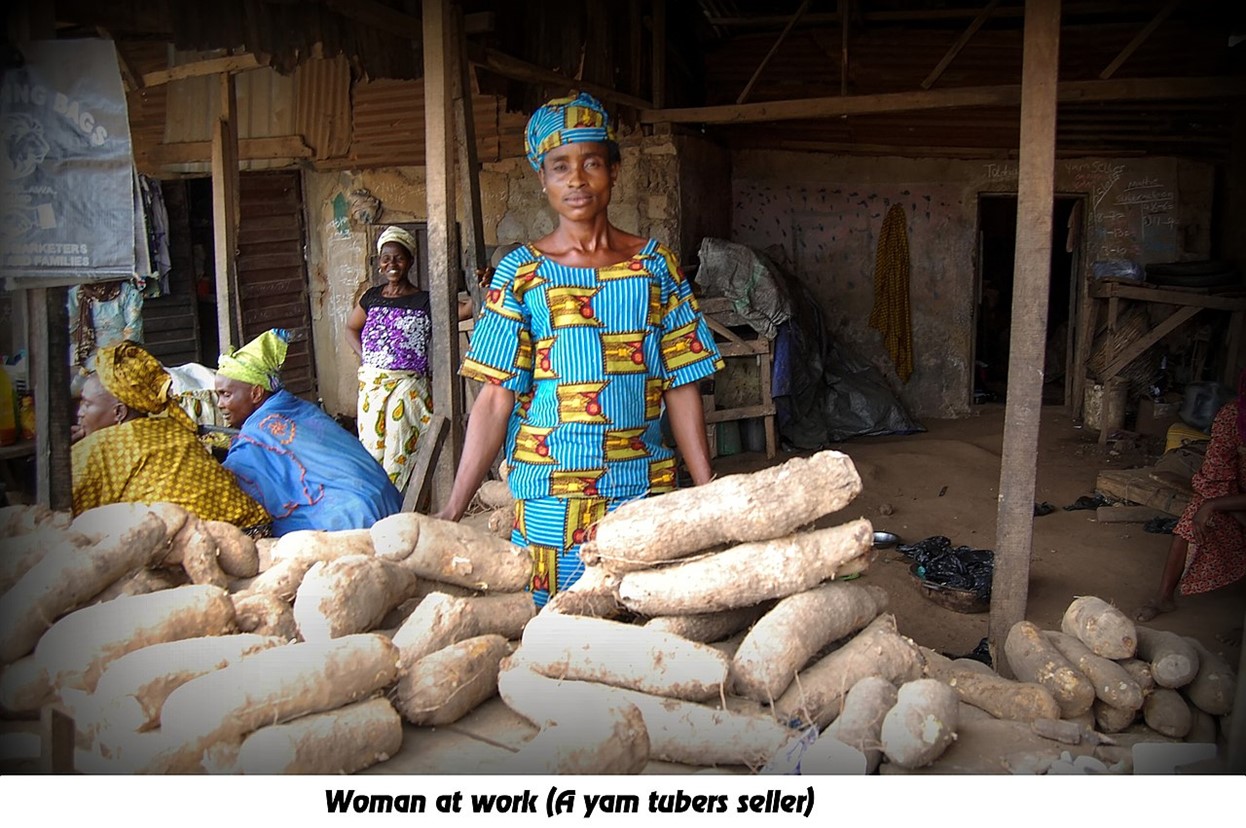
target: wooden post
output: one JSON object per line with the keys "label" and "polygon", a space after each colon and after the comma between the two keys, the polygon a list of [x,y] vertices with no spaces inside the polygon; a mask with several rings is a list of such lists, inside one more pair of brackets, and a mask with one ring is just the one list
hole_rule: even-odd
{"label": "wooden post", "polygon": [[452,12],[449,0],[423,0],[423,48],[425,103],[426,180],[429,254],[430,308],[433,325],[433,401],[437,412],[447,417],[449,424],[448,438],[437,458],[433,481],[432,510],[440,508],[449,497],[463,439],[461,386],[458,380],[459,350],[457,310],[458,254],[454,237],[455,203],[452,144],[453,138],[452,76],[460,72],[452,32]]}
{"label": "wooden post", "polygon": [[1008,386],[999,491],[996,551],[989,626],[989,645],[996,668],[1002,674],[1011,674],[1003,654],[1003,644],[1011,626],[1025,618],[1028,595],[1038,432],[1040,420],[1054,198],[1056,115],[1060,22],[1060,0],[1027,0],[1025,9],[1016,246]]}
{"label": "wooden post", "polygon": [[471,69],[466,54],[462,9],[458,8],[455,15],[455,40],[458,56],[458,72],[454,73],[455,124],[457,144],[460,150],[458,167],[460,184],[468,203],[464,219],[464,239],[466,255],[467,288],[472,299],[473,311],[478,312],[483,302],[483,292],[475,273],[488,266],[483,230],[483,215],[479,172],[480,166],[473,112],[473,92],[470,75]]}
{"label": "wooden post", "polygon": [[221,107],[220,114],[213,133],[211,174],[212,178],[215,269],[218,329],[220,350],[224,352],[231,346],[242,346],[243,329],[241,315],[241,304],[237,295],[237,278],[236,259],[239,203],[238,188],[238,145],[234,80],[231,74],[225,73],[220,76]]}
{"label": "wooden post", "polygon": [[41,750],[39,764],[40,772],[47,774],[74,774],[75,728],[74,720],[61,708],[51,705],[42,707],[40,719]]}
{"label": "wooden post", "polygon": [[29,387],[33,397],[36,421],[36,501],[55,510],[69,510],[72,506],[72,485],[70,431],[73,414],[70,397],[69,345],[67,299],[69,289],[62,287],[25,289],[29,345]]}

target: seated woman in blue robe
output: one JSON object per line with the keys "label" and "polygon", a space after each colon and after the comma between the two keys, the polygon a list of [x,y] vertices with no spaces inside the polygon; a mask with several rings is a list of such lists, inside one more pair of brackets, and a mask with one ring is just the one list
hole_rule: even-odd
{"label": "seated woman in blue robe", "polygon": [[272,517],[274,537],[299,529],[332,530],[369,528],[375,522],[401,510],[402,498],[381,466],[354,436],[318,407],[281,389],[279,373],[287,353],[288,333],[273,328],[234,352],[220,356],[215,384],[219,406],[228,424],[241,430],[232,443],[223,464],[235,476],[241,488],[265,508]]}

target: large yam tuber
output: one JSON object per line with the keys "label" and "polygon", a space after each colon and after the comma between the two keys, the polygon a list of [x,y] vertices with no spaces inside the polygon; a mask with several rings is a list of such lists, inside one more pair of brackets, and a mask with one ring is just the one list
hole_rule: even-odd
{"label": "large yam tuber", "polygon": [[944,682],[954,689],[962,701],[999,719],[1027,722],[1045,718],[1060,718],[1060,707],[1049,691],[1037,683],[1013,681],[997,675],[989,670],[984,674],[975,667],[964,667],[962,659],[951,661],[935,652],[923,648],[926,675]]}
{"label": "large yam tuber", "polygon": [[324,640],[372,630],[387,614],[407,598],[415,584],[416,575],[397,564],[368,555],[353,555],[314,564],[305,575],[300,585],[293,606],[294,618],[304,641]]}
{"label": "large yam tuber", "polygon": [[1133,657],[1137,643],[1135,623],[1117,608],[1095,596],[1082,596],[1075,599],[1069,606],[1063,616],[1061,624],[1061,631],[1078,639],[1096,655],[1108,659],[1121,659]]}
{"label": "large yam tuber", "polygon": [[1236,693],[1236,677],[1234,671],[1225,659],[1207,649],[1195,639],[1186,636],[1185,641],[1198,653],[1199,667],[1194,679],[1183,688],[1186,697],[1201,710],[1214,716],[1224,715],[1232,711]]}
{"label": "large yam tuber", "polygon": [[644,627],[595,618],[540,612],[525,628],[522,641],[525,662],[547,676],[596,682],[666,697],[703,702],[721,695],[729,664],[724,655],[714,648]]}
{"label": "large yam tuber", "polygon": [[54,685],[93,691],[104,670],[114,661],[131,652],[159,643],[201,636],[225,635],[235,630],[234,606],[224,590],[209,585],[189,585],[148,594],[122,597],[76,611],[55,623],[40,640],[35,650],[36,658],[45,666]]}
{"label": "large yam tuber", "polygon": [[625,609],[619,600],[618,593],[619,577],[598,566],[585,566],[581,575],[571,586],[555,593],[545,605],[544,612],[614,619],[624,613]]}
{"label": "large yam tuber", "polygon": [[143,568],[120,579],[94,597],[91,603],[99,603],[109,601],[119,597],[148,594],[185,585],[190,582],[183,571],[179,569],[155,569]]}
{"label": "large yam tuber", "polygon": [[1068,634],[1047,631],[1047,636],[1052,643],[1070,662],[1075,667],[1093,683],[1096,696],[1105,703],[1115,707],[1138,710],[1142,705],[1143,699],[1142,690],[1125,669],[1116,662],[1097,655],[1078,638]]}
{"label": "large yam tuber", "polygon": [[66,512],[55,512],[40,503],[33,505],[17,505],[0,507],[0,538],[11,538],[26,534],[42,527],[67,528],[73,517]]}
{"label": "large yam tuber", "polygon": [[1126,709],[1114,707],[1097,698],[1092,708],[1096,729],[1104,733],[1116,733],[1125,730],[1138,718],[1140,712],[1139,708]]}
{"label": "large yam tuber", "polygon": [[891,762],[910,769],[924,767],[937,760],[956,737],[959,701],[956,693],[944,683],[934,679],[918,679],[904,684],[899,689],[896,703],[886,715],[881,728],[881,739],[882,750]]}
{"label": "large yam tuber", "polygon": [[393,757],[402,746],[403,730],[401,719],[385,698],[375,698],[327,712],[308,715],[290,722],[261,728],[245,738],[238,753],[234,769],[244,774],[339,774],[356,772]]}
{"label": "large yam tuber", "polygon": [[271,550],[270,554],[274,565],[282,560],[305,559],[313,561],[327,561],[350,555],[374,555],[371,532],[366,529],[332,531],[314,530],[298,530],[282,535]]}
{"label": "large yam tuber", "polygon": [[774,704],[775,715],[783,722],[798,721],[824,727],[838,715],[844,697],[850,688],[863,678],[875,676],[897,683],[920,678],[923,667],[923,657],[913,642],[897,633],[894,615],[883,613],[846,644],[800,672],[790,687]]}
{"label": "large yam tuber", "polygon": [[773,606],[767,602],[759,605],[703,614],[666,616],[652,618],[645,623],[644,627],[673,634],[689,640],[704,643],[716,642],[726,639],[751,626]]}
{"label": "large yam tuber", "polygon": [[650,759],[650,742],[643,715],[635,704],[626,701],[617,704],[603,703],[579,709],[562,723],[551,725],[543,729],[502,765],[501,772],[520,774],[640,774]]}
{"label": "large yam tuber", "polygon": [[525,625],[536,611],[530,596],[524,593],[513,593],[494,596],[458,597],[433,592],[427,596],[394,634],[393,643],[400,648],[402,663],[404,667],[442,648],[474,636],[495,633],[510,639],[517,638]]}
{"label": "large yam tuber", "polygon": [[1147,696],[1143,706],[1143,717],[1148,727],[1165,736],[1176,739],[1183,739],[1192,727],[1193,717],[1189,706],[1177,691],[1166,687],[1159,687]]}
{"label": "large yam tuber", "polygon": [[229,584],[229,577],[221,568],[218,561],[218,547],[215,539],[208,529],[205,522],[192,515],[173,541],[170,552],[164,560],[164,564],[179,563],[192,583],[227,588]]}
{"label": "large yam tuber", "polygon": [[1014,624],[1005,640],[1005,655],[1014,675],[1021,681],[1038,683],[1049,691],[1060,706],[1063,719],[1078,716],[1090,711],[1095,697],[1094,685],[1062,655],[1039,628],[1031,622],[1022,621]]}
{"label": "large yam tuber", "polygon": [[877,676],[869,676],[856,682],[845,696],[843,710],[825,731],[826,735],[860,751],[866,760],[866,773],[874,773],[882,759],[881,742],[881,730],[884,719],[897,700],[897,688],[890,682]]}
{"label": "large yam tuber", "polygon": [[484,591],[517,592],[524,590],[531,578],[531,560],[526,549],[490,534],[462,524],[413,513],[404,512],[389,516],[374,524],[370,531],[378,557],[399,562],[419,576]]}
{"label": "large yam tuber", "polygon": [[259,574],[259,557],[256,541],[233,524],[222,521],[204,521],[204,526],[215,541],[218,554],[217,560],[220,567],[227,575],[236,578],[250,578]]}
{"label": "large yam tuber", "polygon": [[[824,451],[807,458],[794,458],[780,465],[749,474],[722,477],[694,489],[685,489],[625,504],[596,524],[594,537],[582,547],[581,555],[586,564],[600,563],[617,573],[641,569],[727,543],[756,542],[783,536],[847,505],[861,491],[861,481],[848,455],[833,451]],[[775,498],[774,492],[783,492],[783,497]]]}
{"label": "large yam tuber", "polygon": [[780,601],[754,625],[737,650],[730,664],[730,685],[733,693],[762,702],[769,702],[783,694],[797,673],[819,651],[827,645],[860,630],[888,606],[887,594],[882,588],[851,582],[840,583],[830,582],[808,591],[790,596]]}
{"label": "large yam tuber", "polygon": [[332,710],[362,699],[391,684],[397,678],[398,649],[383,636],[367,633],[319,642],[295,643],[263,650],[225,668],[196,678],[171,692],[161,711],[161,730],[173,743],[201,752],[216,743],[236,741],[263,726],[284,722],[309,714]]}
{"label": "large yam tuber", "polygon": [[13,714],[25,713],[38,710],[46,704],[54,700],[53,688],[46,668],[31,655],[22,658],[4,667],[0,673],[0,709]]}
{"label": "large yam tuber", "polygon": [[509,654],[508,640],[500,635],[491,634],[469,638],[425,656],[400,672],[395,695],[395,706],[405,719],[413,724],[438,726],[455,722],[497,693],[497,677],[501,660]]}
{"label": "large yam tuber", "polygon": [[43,527],[33,531],[5,541],[0,545],[0,594],[11,588],[27,572],[32,568],[52,549],[79,549],[91,544],[92,540],[83,534],[62,529]]}
{"label": "large yam tuber", "polygon": [[1199,671],[1199,652],[1180,636],[1172,632],[1153,629],[1137,626],[1138,639],[1137,656],[1150,663],[1155,683],[1162,688],[1182,688],[1193,680]]}
{"label": "large yam tuber", "polygon": [[1156,685],[1150,663],[1136,658],[1119,660],[1120,665],[1139,687],[1145,697]]}
{"label": "large yam tuber", "polygon": [[70,547],[51,550],[0,597],[0,664],[11,663],[32,650],[40,638],[58,617],[81,605],[125,574],[146,564],[157,547],[164,539],[164,524],[154,515],[144,511],[136,523],[100,539],[95,545],[81,549]]}
{"label": "large yam tuber", "polygon": [[490,480],[482,483],[477,493],[480,503],[490,509],[513,509],[514,499],[507,484],[502,481],[494,481]]}
{"label": "large yam tuber", "polygon": [[252,634],[197,637],[159,643],[131,652],[113,661],[103,672],[93,691],[96,696],[105,699],[128,697],[134,699],[142,710],[143,718],[136,730],[145,730],[159,725],[161,707],[170,693],[193,679],[237,662],[247,655],[287,643],[283,639]]}
{"label": "large yam tuber", "polygon": [[769,599],[781,598],[801,592],[842,574],[849,563],[866,555],[872,548],[873,529],[868,521],[858,520],[843,525],[764,542],[750,543],[659,569],[629,572],[623,575],[619,588],[620,601],[631,611],[648,616],[695,614],[755,605]]}
{"label": "large yam tuber", "polygon": [[577,711],[599,708],[603,704],[619,705],[630,702],[641,711],[649,737],[651,758],[659,760],[701,766],[724,765],[762,766],[792,737],[792,731],[766,716],[715,709],[707,706],[589,682],[559,680],[543,676],[524,661],[521,647],[519,653],[504,659],[499,677],[499,692],[508,707],[542,729],[554,723],[569,727],[576,721]]}

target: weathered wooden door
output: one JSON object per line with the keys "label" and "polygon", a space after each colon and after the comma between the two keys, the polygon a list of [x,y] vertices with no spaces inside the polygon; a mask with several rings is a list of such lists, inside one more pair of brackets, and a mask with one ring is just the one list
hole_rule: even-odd
{"label": "weathered wooden door", "polygon": [[243,342],[248,341],[269,328],[286,328],[290,334],[290,345],[282,376],[286,389],[299,396],[315,401],[318,397],[312,338],[305,255],[302,196],[299,175],[296,171],[241,173],[239,185],[240,220],[239,225],[237,270],[243,326]]}

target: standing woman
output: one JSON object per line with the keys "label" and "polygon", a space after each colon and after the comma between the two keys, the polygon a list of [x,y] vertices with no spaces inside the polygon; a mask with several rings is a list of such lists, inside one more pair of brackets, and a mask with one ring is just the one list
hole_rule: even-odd
{"label": "standing woman", "polygon": [[462,457],[448,503],[438,517],[459,520],[504,441],[510,472],[507,480],[517,503],[512,541],[528,547],[533,563],[531,590],[538,606],[576,581],[583,570],[577,551],[598,520],[622,503],[676,488],[676,453],[663,442],[659,420],[665,407],[677,445],[695,486],[712,478],[698,381],[719,369],[723,363],[672,252],[657,241],[628,234],[610,223],[607,210],[620,170],[620,154],[606,111],[594,97],[582,94],[549,102],[533,115],[526,128],[526,152],[559,223],[552,233],[507,255],[496,268],[460,374],[485,384],[471,410]]}

